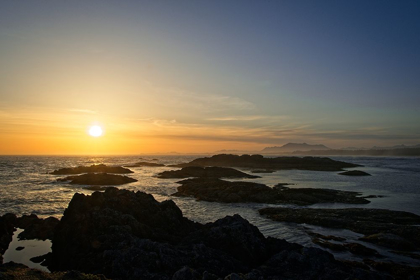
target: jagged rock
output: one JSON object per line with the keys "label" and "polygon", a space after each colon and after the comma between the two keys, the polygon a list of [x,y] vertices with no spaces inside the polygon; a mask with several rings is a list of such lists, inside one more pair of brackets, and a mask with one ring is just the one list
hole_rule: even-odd
{"label": "jagged rock", "polygon": [[8,213],[1,216],[0,217],[0,257],[4,254],[8,247],[10,242],[12,241],[13,233],[15,229],[15,225],[17,217],[14,214]]}
{"label": "jagged rock", "polygon": [[187,178],[191,177],[210,178],[261,178],[258,176],[250,175],[240,171],[232,168],[216,167],[208,167],[188,166],[190,167],[185,167],[180,170],[165,171],[158,174],[157,175],[158,178]]}
{"label": "jagged rock", "polygon": [[372,175],[363,171],[357,170],[353,170],[351,171],[347,171],[339,173],[338,173],[339,175],[352,176],[370,176]]}
{"label": "jagged rock", "polygon": [[118,175],[103,173],[90,173],[86,174],[72,176],[68,176],[64,178],[56,179],[60,182],[65,182],[70,181],[69,184],[90,185],[120,185],[135,182],[138,180],[125,176]]}
{"label": "jagged rock", "polygon": [[272,188],[262,184],[250,182],[233,182],[210,178],[197,178],[195,179],[188,179],[180,181],[181,186],[177,188],[177,192],[172,195],[177,196],[192,196],[200,200],[221,202],[228,203],[249,202],[287,204],[308,205],[318,203],[337,202],[341,203],[362,204],[370,203],[366,199],[359,197],[360,193],[327,189],[303,188],[289,188],[282,185],[278,185]]}
{"label": "jagged rock", "polygon": [[355,167],[359,167],[360,165],[338,161],[323,157],[287,157],[265,158],[261,155],[242,155],[242,156],[226,154],[213,155],[215,156],[195,159],[188,163],[183,163],[171,166],[176,167],[199,166],[205,167],[207,166],[230,167],[255,168],[259,169],[276,170],[288,170],[292,169],[322,171],[341,171],[345,168]]}
{"label": "jagged rock", "polygon": [[24,229],[25,230],[18,235],[19,239],[37,239],[41,240],[52,239],[55,227],[56,227],[59,221],[58,219],[53,217],[49,217],[45,219],[38,218],[34,213],[30,215],[23,215],[22,217],[18,218],[16,223],[16,227]]}
{"label": "jagged rock", "polygon": [[377,244],[394,249],[403,250],[418,250],[420,247],[420,228],[416,225],[420,224],[420,216],[408,212],[379,209],[350,208],[346,209],[311,209],[307,208],[303,209],[279,208],[265,208],[259,210],[259,213],[273,220],[285,222],[303,223],[333,228],[347,229],[367,235],[361,240]]}
{"label": "jagged rock", "polygon": [[166,165],[163,164],[147,162],[141,161],[143,162],[138,162],[133,164],[125,165],[123,166],[128,167],[143,167],[141,166],[150,167],[162,167]]}
{"label": "jagged rock", "polygon": [[158,202],[150,195],[140,192],[132,192],[111,187],[104,192],[96,192],[89,196],[75,194],[54,232],[52,251],[47,257],[50,262],[49,268],[54,271],[59,270],[76,270],[86,273],[101,273],[111,278],[126,279],[200,279],[213,280],[219,278],[240,276],[244,279],[315,279],[343,279],[347,278],[372,279],[383,279],[380,275],[367,269],[353,268],[335,260],[333,256],[325,251],[307,248],[281,240],[264,237],[257,228],[238,215],[228,216],[213,223],[202,225],[184,218],[179,208],[171,201]]}
{"label": "jagged rock", "polygon": [[60,272],[47,273],[36,269],[32,269],[22,264],[18,264],[13,262],[9,262],[0,266],[0,279],[5,280],[13,280],[17,279],[28,280],[105,280],[107,279],[104,275],[99,275],[87,274],[76,271]]}
{"label": "jagged rock", "polygon": [[73,174],[92,173],[111,173],[122,174],[133,173],[133,171],[129,170],[129,169],[118,166],[109,166],[102,164],[100,164],[96,165],[94,164],[90,166],[81,166],[70,168],[62,168],[54,171],[49,174],[58,175],[69,175]]}

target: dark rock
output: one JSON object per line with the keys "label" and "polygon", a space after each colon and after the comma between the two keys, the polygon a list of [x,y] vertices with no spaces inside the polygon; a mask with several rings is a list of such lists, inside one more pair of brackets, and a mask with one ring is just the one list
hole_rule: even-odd
{"label": "dark rock", "polygon": [[64,178],[57,179],[57,181],[63,182],[70,181],[69,184],[90,185],[120,185],[135,182],[138,180],[125,176],[118,175],[103,173],[90,173],[74,176],[68,176]]}
{"label": "dark rock", "polygon": [[30,258],[30,261],[36,263],[40,263],[42,262],[46,259],[46,255],[40,255],[42,256],[38,256]]}
{"label": "dark rock", "polygon": [[4,254],[8,247],[10,242],[12,241],[13,233],[15,229],[15,224],[17,219],[16,215],[9,213],[8,213],[1,216],[0,217],[0,256]]}
{"label": "dark rock", "polygon": [[92,185],[94,186],[90,186],[83,188],[85,189],[95,191],[105,191],[108,187],[101,186],[97,185]]}
{"label": "dark rock", "polygon": [[256,170],[251,170],[251,173],[273,173],[276,171],[274,170],[269,170],[265,169],[265,170],[258,169]]}
{"label": "dark rock", "polygon": [[392,253],[408,257],[415,259],[416,259],[420,260],[420,254],[412,253],[413,252],[401,251],[391,251]]}
{"label": "dark rock", "polygon": [[352,176],[370,176],[372,175],[363,171],[357,170],[353,170],[351,171],[347,171],[339,173],[338,173],[339,175]]}
{"label": "dark rock", "polygon": [[75,271],[63,272],[57,272],[49,273],[41,271],[36,269],[32,269],[22,264],[18,264],[13,262],[9,262],[0,266],[0,279],[9,280],[19,279],[26,280],[104,280],[108,279],[103,275],[99,275],[87,274]]}
{"label": "dark rock", "polygon": [[166,165],[162,164],[148,162],[144,162],[144,161],[142,162],[138,162],[133,164],[127,165],[123,165],[126,167],[143,167],[141,166],[150,167],[162,167]]}
{"label": "dark rock", "polygon": [[24,247],[20,246],[15,249],[16,251],[20,251],[26,248]]}
{"label": "dark rock", "polygon": [[395,279],[408,279],[413,280],[420,279],[420,267],[414,267],[406,265],[393,263],[394,262],[379,262],[368,259],[366,259],[362,261],[367,265],[376,270],[380,272],[389,274],[390,275]]}
{"label": "dark rock", "polygon": [[129,170],[129,169],[118,166],[109,166],[102,164],[95,165],[95,164],[88,167],[86,166],[81,166],[70,168],[62,168],[54,171],[49,174],[58,175],[69,175],[73,174],[92,173],[113,173],[122,174],[133,173],[133,171]]}
{"label": "dark rock", "polygon": [[179,191],[172,195],[179,196],[192,196],[200,200],[221,202],[228,203],[250,202],[307,205],[322,203],[333,202],[357,204],[365,204],[370,202],[366,199],[359,197],[360,193],[327,189],[301,188],[294,189],[278,185],[272,188],[262,184],[250,182],[233,182],[210,178],[198,178],[196,179],[188,179],[178,182],[182,185],[176,189]]}
{"label": "dark rock", "polygon": [[188,163],[183,163],[172,166],[175,167],[200,166],[204,167],[208,166],[229,167],[255,168],[273,170],[288,170],[292,169],[322,171],[341,171],[345,168],[355,167],[359,167],[360,165],[338,161],[322,157],[287,157],[265,158],[261,155],[241,155],[243,156],[224,154],[220,154],[209,157],[195,159]]}
{"label": "dark rock", "polygon": [[228,216],[213,223],[203,225],[190,221],[182,216],[180,209],[171,201],[158,202],[149,194],[109,188],[104,192],[96,192],[89,196],[75,194],[56,229],[52,243],[52,252],[49,256],[51,270],[76,270],[85,273],[101,273],[111,278],[126,279],[203,279],[211,280],[226,277],[233,279],[240,277],[246,279],[383,279],[378,273],[349,266],[335,260],[332,255],[322,250],[306,248],[273,238],[265,238],[256,227],[238,215]]}
{"label": "dark rock", "polygon": [[185,167],[180,170],[165,171],[156,175],[159,178],[187,178],[191,177],[210,178],[261,178],[258,176],[250,175],[240,171],[232,168],[216,167],[206,167],[188,166],[190,167]]}
{"label": "dark rock", "polygon": [[197,270],[192,269],[187,266],[184,266],[184,267],[173,274],[172,280],[201,280],[202,278],[201,274],[196,271]]}
{"label": "dark rock", "polygon": [[367,209],[359,208],[337,209],[313,209],[269,208],[259,209],[259,213],[273,220],[284,222],[304,223],[332,228],[348,229],[360,233],[367,235],[360,240],[377,244],[394,249],[403,250],[418,250],[420,247],[420,228],[416,225],[420,224],[420,216],[406,212],[381,209]]}
{"label": "dark rock", "polygon": [[326,236],[321,234],[309,231],[306,231],[308,235],[309,235],[315,238],[326,240],[341,241],[345,241],[346,239],[344,238],[330,235]]}
{"label": "dark rock", "polygon": [[18,235],[19,239],[35,239],[44,240],[53,238],[54,230],[57,225],[59,221],[58,219],[53,217],[49,217],[45,219],[38,218],[34,213],[30,215],[24,215],[16,220],[16,227],[24,229],[25,230]]}

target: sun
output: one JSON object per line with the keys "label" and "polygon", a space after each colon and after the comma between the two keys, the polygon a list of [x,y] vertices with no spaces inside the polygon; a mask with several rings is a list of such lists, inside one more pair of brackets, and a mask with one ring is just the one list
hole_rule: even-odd
{"label": "sun", "polygon": [[103,131],[101,127],[97,125],[94,125],[90,127],[89,131],[89,135],[93,136],[94,137],[98,137],[102,135],[103,133]]}

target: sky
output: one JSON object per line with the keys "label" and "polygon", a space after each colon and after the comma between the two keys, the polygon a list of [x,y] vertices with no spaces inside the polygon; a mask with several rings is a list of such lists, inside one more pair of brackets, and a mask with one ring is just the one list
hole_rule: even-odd
{"label": "sky", "polygon": [[[320,1],[249,1],[245,0],[213,1],[126,1],[92,0],[88,1],[0,0],[0,154],[56,154],[65,155],[88,154],[201,153],[225,149],[257,151],[269,146],[280,146],[289,142],[323,144],[332,148],[386,146],[401,144],[412,145],[420,143],[420,1],[346,1],[342,0]],[[103,136],[95,138],[86,133],[91,125],[100,125],[104,131]]]}

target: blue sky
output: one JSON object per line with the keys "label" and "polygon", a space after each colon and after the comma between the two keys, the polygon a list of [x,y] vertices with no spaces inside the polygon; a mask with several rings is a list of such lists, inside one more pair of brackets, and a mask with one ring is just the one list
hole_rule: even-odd
{"label": "blue sky", "polygon": [[[322,143],[333,147],[413,144],[420,143],[420,1],[240,1],[0,1],[0,113],[6,117],[0,124],[5,130],[13,124],[16,132],[37,119],[29,117],[49,110],[87,112],[127,137],[158,137],[163,141],[184,141],[189,138],[204,142],[194,150],[237,147],[250,149],[293,142]],[[23,111],[31,113],[20,121],[9,117]],[[141,134],[136,134],[135,119],[143,129]],[[46,123],[54,117],[42,116]]]}

